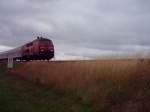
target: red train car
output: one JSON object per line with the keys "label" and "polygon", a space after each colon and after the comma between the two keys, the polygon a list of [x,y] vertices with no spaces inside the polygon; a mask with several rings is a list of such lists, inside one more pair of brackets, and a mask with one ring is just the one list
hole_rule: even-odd
{"label": "red train car", "polygon": [[4,52],[0,54],[0,60],[5,60],[9,58],[11,58],[21,60],[41,60],[41,59],[45,60],[45,59],[49,60],[53,58],[54,56],[54,46],[52,40],[45,38],[41,37],[37,37],[37,39],[33,40],[33,41],[26,44],[20,47],[13,49],[9,51]]}

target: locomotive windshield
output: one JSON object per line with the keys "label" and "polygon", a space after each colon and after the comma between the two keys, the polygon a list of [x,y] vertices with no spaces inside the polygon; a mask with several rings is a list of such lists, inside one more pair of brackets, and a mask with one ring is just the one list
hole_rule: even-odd
{"label": "locomotive windshield", "polygon": [[48,41],[41,41],[41,44],[46,44],[46,45],[51,43]]}
{"label": "locomotive windshield", "polygon": [[53,47],[52,41],[47,39],[41,39],[39,42],[39,44],[40,48],[51,47]]}
{"label": "locomotive windshield", "polygon": [[48,45],[52,44],[50,40],[44,40],[40,41],[41,44]]}

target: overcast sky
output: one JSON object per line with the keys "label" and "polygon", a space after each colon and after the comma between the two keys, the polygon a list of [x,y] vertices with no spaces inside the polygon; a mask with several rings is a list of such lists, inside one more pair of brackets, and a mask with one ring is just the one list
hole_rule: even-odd
{"label": "overcast sky", "polygon": [[150,0],[0,0],[0,51],[9,49],[11,47],[15,47],[19,46],[36,38],[36,36],[43,36],[52,39],[54,43],[56,51],[56,57],[60,58],[67,57],[79,57],[83,58],[88,57],[98,57],[102,55],[116,54],[123,53],[141,53],[150,51],[150,13]]}

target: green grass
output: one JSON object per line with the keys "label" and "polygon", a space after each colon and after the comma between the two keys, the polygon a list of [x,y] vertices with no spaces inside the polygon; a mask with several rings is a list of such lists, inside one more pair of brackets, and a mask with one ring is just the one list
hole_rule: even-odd
{"label": "green grass", "polygon": [[80,97],[75,95],[66,93],[52,88],[43,86],[38,84],[33,83],[14,76],[12,76],[7,73],[7,69],[5,68],[4,64],[0,64],[0,112],[84,112],[95,111],[93,107],[89,104],[88,103],[83,101]]}

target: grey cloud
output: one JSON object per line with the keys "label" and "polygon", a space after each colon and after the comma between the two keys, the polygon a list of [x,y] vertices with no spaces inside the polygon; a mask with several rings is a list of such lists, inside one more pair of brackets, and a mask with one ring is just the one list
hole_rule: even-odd
{"label": "grey cloud", "polygon": [[[91,52],[96,52],[89,55],[95,56],[100,55],[103,51],[114,52],[118,52],[122,51],[127,52],[137,52],[142,50],[145,51],[149,51],[150,47],[150,22],[149,24],[150,16],[150,4],[149,0],[141,1],[143,0],[124,0],[126,1],[119,0],[115,0],[111,1],[107,0],[93,0],[89,1],[85,0],[15,0],[11,1],[7,0],[1,0],[0,3],[0,45],[17,46],[34,39],[38,35],[43,35],[53,40],[55,44],[57,52],[62,52],[67,55],[71,54],[76,55],[82,55],[86,56],[88,55],[85,50],[81,50],[78,54],[78,50],[72,51],[69,47],[74,45],[73,49],[77,47],[85,48]],[[60,45],[67,46],[63,49],[59,50]]]}

